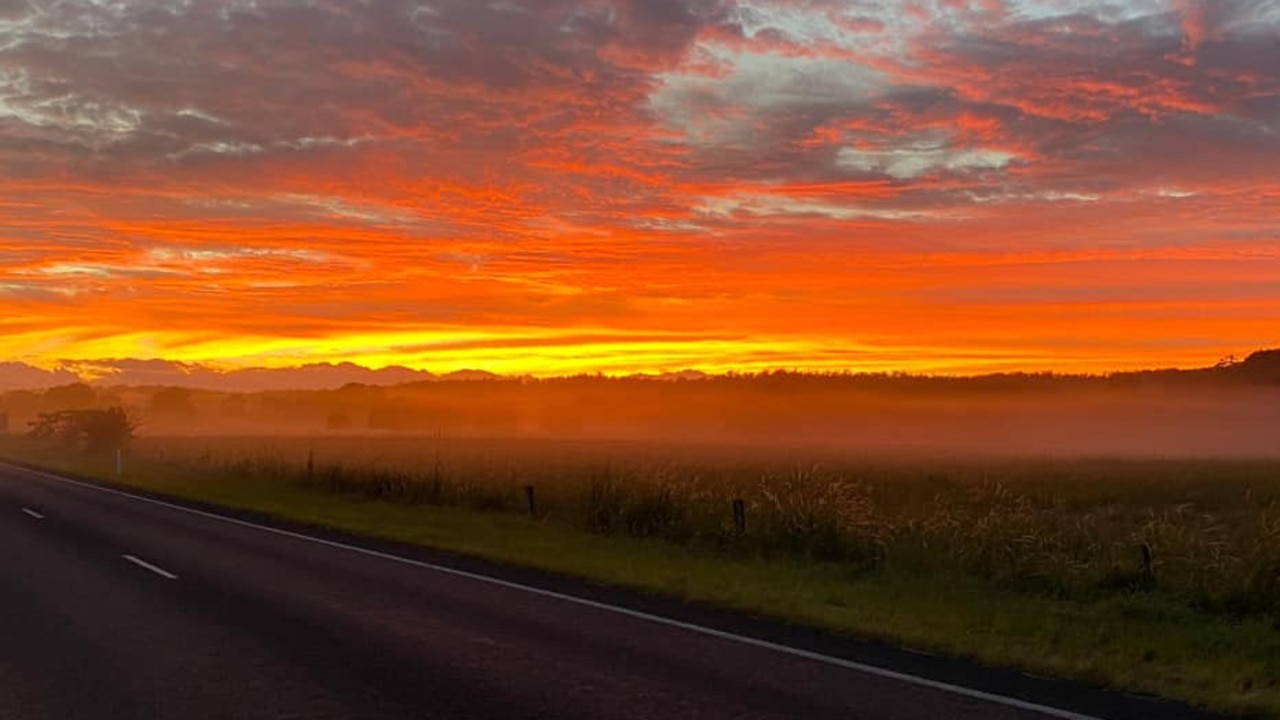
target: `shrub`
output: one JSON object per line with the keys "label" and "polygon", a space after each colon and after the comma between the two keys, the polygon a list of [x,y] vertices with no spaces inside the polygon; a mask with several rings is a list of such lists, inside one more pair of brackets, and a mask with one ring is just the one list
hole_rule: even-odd
{"label": "shrub", "polygon": [[30,436],[36,439],[54,442],[64,448],[80,450],[87,454],[101,454],[125,449],[133,439],[137,425],[124,409],[119,406],[101,410],[71,410],[40,414],[31,424]]}

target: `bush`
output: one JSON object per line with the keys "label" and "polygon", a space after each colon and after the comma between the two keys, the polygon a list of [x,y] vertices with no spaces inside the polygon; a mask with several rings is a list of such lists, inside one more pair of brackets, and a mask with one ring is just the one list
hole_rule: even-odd
{"label": "bush", "polygon": [[134,436],[136,424],[122,407],[113,407],[102,410],[72,410],[41,414],[31,424],[30,436],[36,439],[54,442],[64,448],[81,450],[87,454],[103,454],[126,448]]}

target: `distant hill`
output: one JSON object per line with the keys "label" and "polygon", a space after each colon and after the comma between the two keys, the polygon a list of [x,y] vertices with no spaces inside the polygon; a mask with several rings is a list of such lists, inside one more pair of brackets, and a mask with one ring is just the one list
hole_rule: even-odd
{"label": "distant hill", "polygon": [[40,389],[54,386],[75,383],[81,379],[77,374],[63,369],[48,370],[17,362],[0,362],[0,391],[26,389]]}
{"label": "distant hill", "polygon": [[80,363],[68,366],[91,380],[91,384],[103,387],[140,387],[173,386],[239,392],[256,392],[278,390],[324,390],[352,384],[389,386],[437,379],[433,373],[401,367],[370,369],[353,363],[313,364],[292,368],[255,368],[222,370],[206,366],[162,361],[116,360],[93,363]]}
{"label": "distant hill", "polygon": [[676,372],[666,372],[657,374],[647,373],[638,373],[627,376],[636,379],[645,379],[661,381],[689,381],[704,380],[710,377],[707,373],[696,370],[685,370]]}
{"label": "distant hill", "polygon": [[481,370],[463,369],[439,376],[439,380],[454,381],[482,381],[499,379],[503,376],[490,372]]}

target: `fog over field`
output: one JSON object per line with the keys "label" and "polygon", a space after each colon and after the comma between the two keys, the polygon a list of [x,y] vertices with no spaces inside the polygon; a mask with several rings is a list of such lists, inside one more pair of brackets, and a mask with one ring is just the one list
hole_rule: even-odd
{"label": "fog over field", "polygon": [[[1157,457],[1280,457],[1280,389],[1261,389],[1187,393],[1118,391],[1066,394],[1030,394],[1007,397],[930,396],[926,397],[868,396],[839,414],[804,417],[802,399],[792,411],[772,416],[733,415],[718,419],[681,418],[677,411],[669,421],[649,422],[620,413],[592,422],[598,409],[591,401],[559,404],[545,416],[555,422],[522,421],[505,431],[473,425],[457,426],[442,417],[439,431],[455,435],[637,441],[747,446],[743,451],[772,449],[883,455],[956,454]],[[143,433],[164,434],[309,434],[322,430],[319,425],[291,419],[228,422],[215,418],[192,424],[161,417],[144,424]],[[332,432],[386,434],[392,431],[356,427]]]}
{"label": "fog over field", "polygon": [[583,376],[557,379],[495,378],[481,373],[390,385],[349,382],[338,388],[231,392],[220,389],[71,383],[38,391],[12,390],[0,396],[0,411],[10,416],[10,431],[18,431],[41,413],[85,407],[124,406],[139,420],[141,435],[371,435],[580,439],[737,446],[744,451],[798,450],[879,455],[951,454],[1158,457],[1267,457],[1280,455],[1280,383],[1276,352],[1259,352],[1242,361],[1212,368],[1084,376],[1014,374],[961,378],[890,375],[819,375],[787,372],[725,376],[679,375],[656,378]]}

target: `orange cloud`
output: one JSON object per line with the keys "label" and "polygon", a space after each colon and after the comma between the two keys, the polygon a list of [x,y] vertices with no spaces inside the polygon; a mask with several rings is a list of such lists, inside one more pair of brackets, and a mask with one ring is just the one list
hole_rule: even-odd
{"label": "orange cloud", "polygon": [[1071,14],[1044,0],[968,1],[845,4],[788,0],[637,0],[413,3],[391,0],[353,9],[317,2],[229,2],[156,13],[150,0],[119,8],[71,0],[47,11],[15,10],[0,23],[0,357],[41,366],[119,358],[272,367],[343,361],[447,371],[468,367],[539,374],[783,367],[977,372],[989,369],[1098,369],[1207,362],[1275,342],[1280,300],[1280,22],[1256,4],[1160,1],[1141,11],[1086,0]]}

